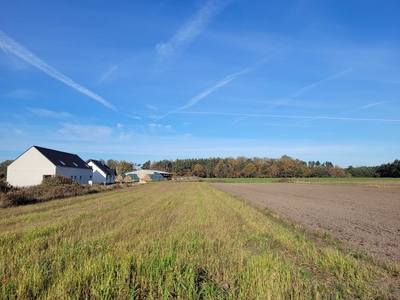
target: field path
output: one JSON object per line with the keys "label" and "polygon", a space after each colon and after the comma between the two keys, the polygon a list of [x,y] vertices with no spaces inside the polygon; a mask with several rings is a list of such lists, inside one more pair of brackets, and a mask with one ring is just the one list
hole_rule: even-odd
{"label": "field path", "polygon": [[214,187],[239,196],[257,205],[279,213],[280,215],[306,227],[323,233],[327,232],[333,237],[347,242],[359,251],[367,251],[371,254],[385,260],[400,263],[400,189],[372,188],[285,183],[211,183]]}

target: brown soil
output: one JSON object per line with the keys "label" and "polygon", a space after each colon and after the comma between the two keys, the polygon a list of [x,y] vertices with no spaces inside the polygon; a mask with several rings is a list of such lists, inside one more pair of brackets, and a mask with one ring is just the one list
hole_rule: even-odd
{"label": "brown soil", "polygon": [[257,205],[279,213],[283,217],[293,221],[307,228],[324,233],[328,233],[331,237],[342,240],[359,251],[363,252],[367,251],[372,255],[391,262],[400,263],[400,189],[394,189],[317,185],[289,183],[212,183],[215,187],[241,197]]}

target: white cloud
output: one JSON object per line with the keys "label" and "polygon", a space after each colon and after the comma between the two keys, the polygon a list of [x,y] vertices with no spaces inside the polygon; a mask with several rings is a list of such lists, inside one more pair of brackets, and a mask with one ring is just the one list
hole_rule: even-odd
{"label": "white cloud", "polygon": [[158,108],[156,106],[148,104],[146,104],[146,108],[147,107],[152,110],[158,110]]}
{"label": "white cloud", "polygon": [[65,138],[72,139],[94,140],[108,138],[110,137],[113,130],[112,128],[106,126],[88,125],[84,125],[67,123],[63,123],[63,128],[57,131]]}
{"label": "white cloud", "polygon": [[96,94],[84,87],[74,82],[73,80],[62,74],[46,63],[37,57],[32,53],[21,45],[7,36],[4,32],[0,31],[0,45],[4,51],[8,51],[19,57],[34,66],[41,70],[50,76],[62,82],[80,92],[104,105],[109,108],[114,109],[116,108],[100,96]]}
{"label": "white cloud", "polygon": [[182,26],[167,43],[160,43],[156,45],[156,49],[159,57],[164,59],[170,57],[174,55],[179,56],[192,42],[198,35],[200,35],[211,22],[214,17],[228,5],[230,1],[213,0],[209,0],[197,11],[195,15]]}
{"label": "white cloud", "polygon": [[277,118],[300,119],[318,119],[339,120],[360,121],[383,122],[400,122],[400,119],[396,119],[374,118],[368,118],[346,117],[324,116],[318,116],[296,115],[281,115],[273,114],[251,113],[236,113],[214,112],[176,112],[182,114],[188,114],[211,115],[218,115],[235,116],[239,116],[243,118],[248,117],[260,117]]}
{"label": "white cloud", "polygon": [[233,80],[237,77],[246,73],[253,71],[255,67],[250,67],[229,75],[217,83],[213,86],[207,89],[198,95],[189,100],[185,105],[175,110],[171,111],[166,114],[162,116],[157,118],[156,121],[157,121],[169,115],[169,114],[176,113],[180,111],[188,108],[194,105],[201,100],[210,94],[222,87],[226,84]]}
{"label": "white cloud", "polygon": [[100,79],[97,83],[100,83],[107,79],[117,68],[117,65],[115,65],[111,67]]}
{"label": "white cloud", "polygon": [[171,131],[172,131],[172,126],[170,125],[165,125],[152,123],[147,125],[151,128],[150,129],[154,131],[154,130]]}
{"label": "white cloud", "polygon": [[118,123],[117,125],[118,129],[121,129],[125,126],[122,124]]}
{"label": "white cloud", "polygon": [[14,130],[13,130],[15,134],[19,135],[23,135],[24,133],[24,131],[19,129],[14,128]]}
{"label": "white cloud", "polygon": [[1,96],[8,98],[18,99],[25,100],[33,100],[35,97],[35,93],[32,91],[24,89],[18,89],[7,93]]}
{"label": "white cloud", "polygon": [[31,112],[41,117],[60,118],[68,118],[72,116],[69,113],[65,112],[56,112],[48,110],[37,108],[28,108]]}
{"label": "white cloud", "polygon": [[[311,90],[316,88],[326,82],[336,78],[339,78],[353,69],[351,68],[348,69],[333,75],[313,83],[308,85],[289,94],[280,100],[275,104],[264,109],[258,112],[260,113],[264,111],[269,110],[282,105]],[[234,121],[232,124],[243,120],[251,116],[252,115],[248,115],[240,118]]]}

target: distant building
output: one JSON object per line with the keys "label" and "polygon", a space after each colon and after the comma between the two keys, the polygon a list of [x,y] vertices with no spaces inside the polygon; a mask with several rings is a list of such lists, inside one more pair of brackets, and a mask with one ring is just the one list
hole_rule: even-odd
{"label": "distant building", "polygon": [[136,174],[139,178],[141,181],[146,175],[157,174],[161,175],[165,178],[163,179],[171,180],[173,175],[172,173],[156,170],[152,170],[142,169],[140,170],[139,170],[127,173],[125,174]]}
{"label": "distant building", "polygon": [[111,184],[115,183],[116,174],[116,170],[114,169],[110,169],[107,165],[100,161],[91,159],[87,161],[87,163],[93,170],[93,176],[92,183],[100,183]]}
{"label": "distant building", "polygon": [[80,183],[85,184],[92,180],[93,172],[92,168],[79,157],[78,155],[59,151],[36,146],[32,146],[7,167],[7,182],[14,186],[28,186],[40,184],[46,177],[50,177],[56,175],[62,175],[70,178]]}

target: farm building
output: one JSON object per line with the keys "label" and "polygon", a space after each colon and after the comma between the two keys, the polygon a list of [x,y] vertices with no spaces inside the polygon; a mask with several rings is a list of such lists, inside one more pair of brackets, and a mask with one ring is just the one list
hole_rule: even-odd
{"label": "farm building", "polygon": [[137,170],[132,172],[126,173],[127,175],[130,174],[135,174],[138,176],[140,180],[145,180],[143,179],[147,176],[145,175],[152,175],[154,174],[163,175],[161,176],[165,179],[172,179],[172,173],[156,170],[147,170],[141,169],[143,170]]}
{"label": "farm building", "polygon": [[44,178],[56,175],[62,175],[70,178],[80,183],[87,184],[92,178],[93,172],[92,168],[81,159],[78,155],[59,151],[36,146],[32,146],[7,167],[7,182],[14,186],[28,186],[40,184]]}
{"label": "farm building", "polygon": [[100,183],[111,184],[115,183],[116,171],[115,169],[111,169],[105,164],[101,161],[91,159],[87,161],[87,163],[93,170],[93,174],[92,183]]}

